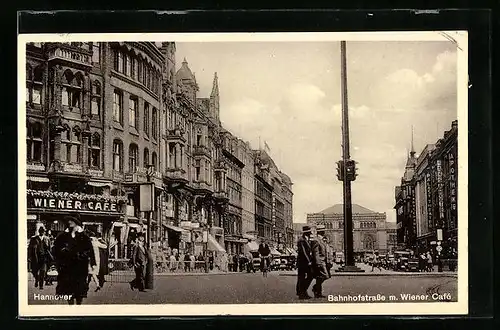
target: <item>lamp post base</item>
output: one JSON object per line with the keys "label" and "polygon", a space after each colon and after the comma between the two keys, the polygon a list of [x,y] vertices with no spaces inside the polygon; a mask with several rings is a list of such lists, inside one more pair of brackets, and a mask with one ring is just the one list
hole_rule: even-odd
{"label": "lamp post base", "polygon": [[340,268],[335,270],[335,272],[346,272],[361,273],[366,271],[354,265],[346,265],[341,267]]}

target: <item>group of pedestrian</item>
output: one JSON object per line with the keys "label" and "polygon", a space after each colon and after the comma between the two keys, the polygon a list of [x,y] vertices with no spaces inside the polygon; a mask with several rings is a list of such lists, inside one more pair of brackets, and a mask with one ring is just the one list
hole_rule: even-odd
{"label": "group of pedestrian", "polygon": [[328,258],[326,239],[325,235],[326,227],[321,224],[316,227],[304,226],[302,236],[297,243],[298,251],[297,261],[298,275],[296,289],[296,293],[299,299],[310,299],[308,292],[310,286],[313,280],[315,280],[312,290],[315,298],[321,298],[325,297],[322,292],[322,288],[323,282],[331,277],[330,270],[331,264]]}
{"label": "group of pedestrian", "polygon": [[237,254],[238,253],[233,253],[228,256],[228,268],[230,272],[241,272],[245,270],[246,270],[248,259],[243,253]]}
{"label": "group of pedestrian", "polygon": [[422,272],[431,272],[434,270],[434,266],[433,257],[430,251],[428,251],[420,254],[419,259],[419,271]]}
{"label": "group of pedestrian", "polygon": [[57,282],[56,295],[66,295],[72,298],[68,300],[69,304],[80,304],[87,295],[90,283],[94,281],[97,287],[95,291],[101,290],[105,281],[105,276],[108,272],[108,247],[99,234],[84,230],[78,216],[67,216],[63,218],[66,226],[65,231],[61,233],[54,239],[51,234],[46,232],[44,227],[39,228],[36,235],[30,239],[28,256],[32,273],[35,279],[35,287],[43,289],[44,284],[51,285],[53,276],[49,270],[53,262],[55,267]]}

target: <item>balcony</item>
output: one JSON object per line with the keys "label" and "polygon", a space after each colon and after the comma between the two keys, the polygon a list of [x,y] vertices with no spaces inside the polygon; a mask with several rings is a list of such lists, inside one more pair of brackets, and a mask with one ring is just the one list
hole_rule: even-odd
{"label": "balcony", "polygon": [[88,171],[84,171],[83,166],[80,164],[74,163],[76,164],[57,162],[59,161],[54,161],[51,165],[48,172],[50,176],[55,177],[75,178],[78,179],[86,179],[86,180],[90,179],[90,175]]}
{"label": "balcony", "polygon": [[228,165],[223,161],[219,160],[214,162],[214,171],[218,171],[227,172],[228,170]]}
{"label": "balcony", "polygon": [[213,190],[212,186],[207,183],[203,181],[193,181],[191,185],[193,188],[199,192],[204,193],[209,193],[213,192]]}
{"label": "balcony", "polygon": [[213,196],[216,201],[219,202],[224,203],[229,201],[229,198],[227,192],[223,191],[217,191],[219,192],[214,192]]}
{"label": "balcony", "polygon": [[48,51],[48,60],[54,62],[67,62],[78,65],[86,67],[92,67],[91,57],[91,53],[84,49],[68,45],[59,44],[54,48]]}
{"label": "balcony", "polygon": [[204,156],[208,158],[211,158],[211,153],[208,147],[200,145],[196,145],[194,146],[193,147],[193,156]]}
{"label": "balcony", "polygon": [[184,131],[177,127],[173,129],[168,129],[166,134],[167,142],[175,142],[182,143],[182,144],[186,143],[186,140],[184,136]]}
{"label": "balcony", "polygon": [[27,171],[45,171],[46,169],[45,165],[43,164],[38,163],[28,162],[26,166]]}
{"label": "balcony", "polygon": [[166,174],[166,175],[162,177],[164,182],[171,187],[177,186],[181,186],[185,185],[189,181],[187,173],[184,169],[178,168],[170,168],[172,169],[167,169]]}

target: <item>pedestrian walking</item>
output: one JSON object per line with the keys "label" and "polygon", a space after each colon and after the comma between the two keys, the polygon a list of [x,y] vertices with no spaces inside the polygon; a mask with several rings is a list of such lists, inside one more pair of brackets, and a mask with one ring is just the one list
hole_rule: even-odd
{"label": "pedestrian walking", "polygon": [[191,270],[190,258],[190,254],[188,252],[186,255],[185,253],[184,260],[184,268],[185,272],[190,272]]}
{"label": "pedestrian walking", "polygon": [[373,272],[375,268],[378,268],[380,272],[381,271],[382,271],[380,264],[379,255],[378,251],[373,254],[372,267],[371,273],[372,272]]}
{"label": "pedestrian walking", "polygon": [[54,255],[56,262],[58,275],[57,278],[56,295],[67,295],[72,298],[67,301],[71,305],[75,304],[80,305],[87,296],[88,288],[88,283],[87,281],[89,264],[95,266],[96,262],[90,237],[84,233],[81,222],[78,216],[67,216],[63,219],[66,223],[67,229],[56,238],[54,245]]}
{"label": "pedestrian walking", "polygon": [[298,240],[297,245],[297,264],[298,274],[296,288],[296,293],[299,299],[311,299],[307,292],[311,283],[313,279],[312,274],[312,266],[311,247],[310,243],[311,229],[309,226],[303,226],[302,231],[302,237]]}
{"label": "pedestrian walking", "polygon": [[189,257],[190,270],[195,271],[196,263],[196,258],[194,254],[191,254]]}
{"label": "pedestrian walking", "polygon": [[142,292],[146,291],[145,290],[145,276],[147,263],[148,261],[146,247],[144,246],[145,236],[141,231],[138,235],[138,239],[133,251],[132,252],[132,263],[134,267],[135,275],[135,279],[129,282],[131,290],[137,289]]}
{"label": "pedestrian walking", "polygon": [[49,239],[45,235],[45,227],[40,227],[37,234],[31,238],[29,243],[28,250],[28,257],[30,265],[31,271],[35,279],[35,287],[43,288],[46,277],[46,273],[48,269],[48,267],[52,260],[52,257]]}
{"label": "pedestrian walking", "polygon": [[428,250],[427,255],[427,270],[430,272],[434,271],[433,270],[433,261],[431,253]]}
{"label": "pedestrian walking", "polygon": [[175,272],[177,268],[177,262],[176,258],[174,254],[171,254],[169,258],[170,270],[171,272]]}
{"label": "pedestrian walking", "polygon": [[313,287],[314,298],[322,298],[326,297],[322,293],[322,286],[324,281],[329,278],[327,268],[326,270],[326,265],[328,261],[327,256],[326,246],[323,241],[323,238],[325,234],[325,226],[319,224],[316,230],[316,237],[311,237],[312,268],[313,276],[315,280]]}
{"label": "pedestrian walking", "polygon": [[106,281],[104,276],[109,274],[109,253],[108,246],[106,242],[102,237],[101,233],[97,232],[96,235],[96,241],[100,244],[98,245],[99,259],[99,268],[97,274],[98,281],[99,285],[99,289],[101,289]]}
{"label": "pedestrian walking", "polygon": [[98,240],[96,233],[88,232],[88,235],[91,239],[95,261],[96,264],[93,267],[89,262],[89,269],[88,284],[93,280],[97,287],[96,286],[95,292],[99,291],[104,283],[104,276],[99,276],[101,273],[100,268],[101,270],[101,254],[100,249],[107,249],[107,245],[102,242]]}

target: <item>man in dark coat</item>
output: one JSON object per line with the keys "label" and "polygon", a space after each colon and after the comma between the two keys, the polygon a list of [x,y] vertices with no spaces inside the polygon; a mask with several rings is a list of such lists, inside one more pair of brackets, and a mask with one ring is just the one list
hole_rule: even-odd
{"label": "man in dark coat", "polygon": [[44,236],[45,232],[44,227],[40,227],[37,234],[31,238],[29,244],[28,253],[30,264],[31,271],[35,279],[35,287],[40,287],[38,288],[43,289],[45,279],[45,275],[49,264],[52,260],[50,249],[50,244],[48,238]]}
{"label": "man in dark coat", "polygon": [[[266,266],[267,269],[269,269],[270,265],[270,257],[271,251],[269,245],[265,242],[261,242],[259,245],[258,251],[261,257],[261,269],[262,269]],[[264,265],[264,261],[266,264],[266,265]]]}
{"label": "man in dark coat", "polygon": [[313,275],[316,281],[313,287],[313,293],[316,298],[322,298],[326,297],[322,294],[322,285],[324,281],[330,277],[327,270],[327,249],[326,245],[323,240],[325,233],[325,227],[322,225],[318,225],[316,229],[316,237],[311,237],[312,264]]}
{"label": "man in dark coat", "polygon": [[138,239],[136,244],[132,252],[132,258],[131,258],[134,268],[136,276],[135,279],[130,282],[130,287],[133,291],[136,288],[143,293],[145,290],[145,282],[146,268],[148,260],[146,248],[144,245],[145,240],[145,236],[142,232],[138,234]]}
{"label": "man in dark coat", "polygon": [[298,273],[296,289],[296,293],[300,299],[311,299],[307,292],[313,278],[312,279],[311,265],[312,267],[311,250],[310,240],[311,232],[311,228],[308,226],[303,226],[303,232],[302,237],[298,240],[297,245],[297,265]]}
{"label": "man in dark coat", "polygon": [[61,233],[56,239],[54,245],[54,255],[58,272],[56,292],[57,295],[68,295],[72,297],[67,302],[72,305],[76,302],[79,306],[83,299],[87,297],[88,287],[87,279],[89,266],[95,266],[96,262],[90,237],[84,233],[81,222],[78,216],[66,216],[64,219],[66,223],[67,227],[66,231]]}

